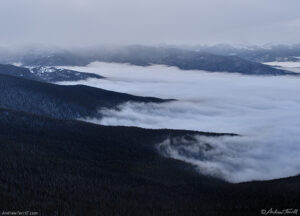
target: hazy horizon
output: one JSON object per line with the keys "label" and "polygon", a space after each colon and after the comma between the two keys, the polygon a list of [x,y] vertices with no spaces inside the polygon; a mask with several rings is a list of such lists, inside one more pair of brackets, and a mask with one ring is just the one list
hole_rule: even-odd
{"label": "hazy horizon", "polygon": [[21,1],[13,0],[2,0],[0,4],[0,24],[2,31],[0,38],[0,46],[9,46],[21,44],[48,44],[60,47],[83,47],[104,44],[115,44],[119,45],[142,44],[148,45],[163,44],[186,45],[198,45],[205,44],[209,45],[222,43],[247,44],[290,44],[299,43],[300,25],[300,1],[292,0],[284,1],[280,0],[246,1],[231,0],[225,1],[218,0],[206,1],[192,0],[188,2],[181,0],[170,1],[146,0],[142,1],[134,0],[122,2],[103,0],[46,0],[42,1],[34,0]]}
{"label": "hazy horizon", "polygon": [[[68,51],[75,52],[73,53],[84,51],[96,50],[104,48],[109,50],[118,49],[124,49],[136,46],[138,47],[161,48],[173,48],[193,50],[204,50],[212,48],[220,48],[224,47],[236,49],[243,49],[251,51],[258,49],[263,49],[267,50],[278,47],[282,46],[284,48],[294,48],[300,46],[300,42],[298,43],[269,43],[261,44],[237,43],[231,42],[233,43],[222,43],[200,44],[202,43],[194,44],[188,44],[180,43],[182,44],[156,43],[151,44],[133,43],[124,44],[110,43],[102,43],[91,45],[69,45],[71,46],[65,45],[46,44],[38,43],[11,44],[1,45],[0,43],[0,51],[8,51],[14,54],[25,54],[31,51],[35,52],[48,53],[48,52],[52,53]],[[211,50],[207,52],[211,52]]]}

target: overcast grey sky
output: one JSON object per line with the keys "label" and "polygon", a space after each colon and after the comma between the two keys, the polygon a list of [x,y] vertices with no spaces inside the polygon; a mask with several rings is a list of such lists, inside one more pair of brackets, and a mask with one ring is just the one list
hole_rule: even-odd
{"label": "overcast grey sky", "polygon": [[295,43],[300,42],[300,0],[125,0],[0,0],[0,25],[1,29],[0,40],[0,45],[11,45],[31,43],[38,43],[62,46],[83,46],[108,43],[117,44],[154,44],[160,43],[175,44],[199,44],[232,43],[262,44],[269,43]]}

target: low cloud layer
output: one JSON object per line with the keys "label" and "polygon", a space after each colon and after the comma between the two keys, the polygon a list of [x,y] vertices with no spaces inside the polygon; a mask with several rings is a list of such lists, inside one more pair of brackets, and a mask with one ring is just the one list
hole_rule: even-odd
{"label": "low cloud layer", "polygon": [[169,157],[184,161],[193,165],[200,173],[220,178],[235,183],[256,180],[267,180],[296,175],[300,173],[300,161],[298,156],[300,151],[299,138],[298,131],[293,131],[286,130],[282,131],[274,131],[267,133],[262,133],[256,136],[227,137],[209,137],[197,136],[194,141],[188,140],[181,138],[171,140],[167,140],[158,145],[159,150],[167,157]]}
{"label": "low cloud layer", "polygon": [[[254,180],[261,180],[277,178],[300,174],[300,161],[297,156],[300,152],[300,120],[299,116],[300,104],[300,98],[298,94],[300,90],[300,79],[292,76],[248,76],[226,73],[212,73],[201,71],[183,71],[172,67],[160,66],[142,67],[120,64],[94,63],[86,67],[72,67],[71,69],[99,74],[109,78],[105,80],[90,79],[86,81],[62,83],[63,84],[83,84],[111,90],[145,96],[154,96],[164,98],[173,98],[179,100],[173,102],[158,104],[128,103],[121,105],[119,110],[99,110],[105,117],[101,119],[90,119],[86,121],[109,125],[123,125],[138,126],[148,128],[164,128],[185,129],[205,131],[237,133],[243,135],[239,137],[217,138],[210,138],[196,137],[197,141],[188,144],[183,139],[172,145],[168,140],[161,144],[164,148],[167,156],[179,159],[195,165],[200,172],[211,175],[217,175],[229,181],[236,182]],[[211,151],[204,151],[204,159],[202,147],[205,141],[213,147]]]}

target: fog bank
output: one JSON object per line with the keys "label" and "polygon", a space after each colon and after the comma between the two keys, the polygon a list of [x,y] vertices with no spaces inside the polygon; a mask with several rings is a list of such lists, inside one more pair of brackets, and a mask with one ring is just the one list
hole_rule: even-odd
{"label": "fog bank", "polygon": [[[300,161],[297,156],[300,152],[300,120],[299,116],[300,104],[300,78],[293,76],[247,76],[229,73],[212,73],[201,71],[183,71],[173,67],[159,66],[142,67],[120,64],[94,63],[86,67],[74,67],[70,68],[81,71],[97,73],[108,78],[103,80],[92,79],[84,81],[63,83],[64,84],[83,84],[111,90],[145,96],[151,96],[177,99],[177,101],[160,104],[128,103],[121,105],[118,110],[99,110],[103,115],[103,119],[86,119],[89,121],[106,125],[117,125],[136,126],[148,128],[162,128],[185,129],[215,132],[224,132],[241,134],[241,137],[220,138],[209,138],[197,137],[195,142],[189,143],[183,140],[175,141],[172,146],[168,140],[159,145],[164,148],[164,152],[166,156],[182,160],[195,165],[200,172],[210,175],[217,175],[229,181],[234,182],[271,179],[300,174]],[[206,152],[201,149],[206,140],[214,149]]]}

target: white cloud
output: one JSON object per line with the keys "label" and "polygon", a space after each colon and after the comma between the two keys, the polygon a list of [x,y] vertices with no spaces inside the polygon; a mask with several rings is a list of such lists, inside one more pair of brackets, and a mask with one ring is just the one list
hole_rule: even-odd
{"label": "white cloud", "polygon": [[[299,115],[300,105],[300,78],[292,76],[244,76],[239,74],[225,73],[213,73],[201,71],[185,71],[172,67],[160,66],[142,67],[120,64],[94,63],[86,67],[74,67],[70,69],[96,73],[107,77],[107,80],[91,79],[86,81],[63,83],[72,84],[78,83],[121,92],[144,96],[152,96],[179,99],[177,101],[160,104],[126,103],[120,106],[120,110],[99,110],[105,117],[101,119],[88,119],[88,121],[109,125],[123,125],[138,126],[148,128],[164,128],[185,129],[205,131],[237,133],[244,136],[219,139],[211,139],[198,137],[198,142],[192,143],[193,148],[181,145],[183,141],[179,140],[178,145],[171,147],[168,156],[177,158],[196,165],[201,172],[213,175],[217,174],[232,182],[270,179],[300,174],[300,161],[297,156],[300,152],[300,119]],[[216,150],[209,152],[204,152],[211,157],[205,160],[195,157],[191,157],[187,154],[178,155],[179,146],[197,154],[203,140],[207,140]]]}
{"label": "white cloud", "polygon": [[[281,69],[289,71],[296,73],[300,73],[300,61],[295,62],[295,61],[293,62],[289,61],[279,62],[274,61],[276,62],[265,62],[264,64],[275,67],[279,69]],[[297,58],[299,59],[299,57],[294,57]]]}
{"label": "white cloud", "polygon": [[278,62],[274,61],[276,62],[268,62],[264,63],[264,64],[272,66],[277,66],[287,68],[299,68],[300,66],[300,62],[292,62],[286,61],[282,62]]}
{"label": "white cloud", "polygon": [[236,183],[240,182],[256,180],[267,180],[292,176],[300,173],[300,161],[298,156],[300,151],[299,138],[298,132],[300,128],[291,132],[292,131],[288,130],[278,131],[276,129],[267,133],[262,132],[259,136],[226,137],[217,138],[197,136],[195,141],[187,140],[180,138],[171,140],[167,140],[158,145],[159,150],[167,157],[169,157],[184,161],[193,165],[201,173],[208,175],[222,178],[230,182]]}

